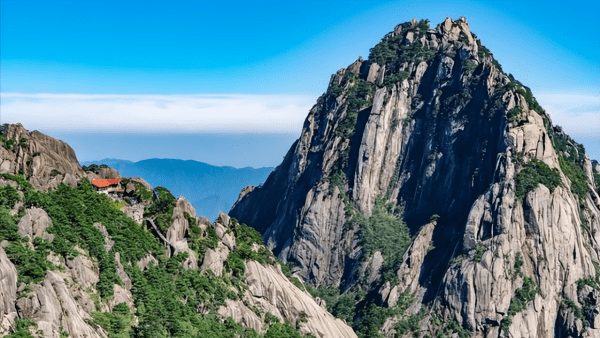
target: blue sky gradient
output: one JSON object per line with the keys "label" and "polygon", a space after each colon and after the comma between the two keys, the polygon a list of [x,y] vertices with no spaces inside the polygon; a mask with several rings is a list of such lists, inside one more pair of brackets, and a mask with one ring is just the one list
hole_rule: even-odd
{"label": "blue sky gradient", "polygon": [[[549,105],[554,104],[553,93],[585,95],[591,104],[580,109],[600,121],[600,36],[597,32],[600,21],[600,5],[598,1],[492,1],[486,2],[464,1],[400,1],[388,2],[376,1],[228,2],[158,1],[61,1],[5,0],[2,4],[0,69],[2,93],[37,94],[95,94],[145,95],[220,94],[282,95],[317,97],[325,90],[331,74],[362,56],[366,58],[370,49],[397,24],[414,18],[429,18],[433,27],[447,17],[467,16],[472,30],[493,53],[506,71],[531,88],[535,95],[547,95]],[[115,128],[92,124],[107,115],[96,112],[90,117],[81,105],[72,105],[62,100],[52,106],[64,109],[53,113],[45,109],[36,122],[25,127],[49,133],[79,133],[77,119],[90,119],[88,123],[93,131],[111,133],[110,139],[120,138]],[[2,123],[23,121],[33,112],[30,102],[2,96]],[[582,115],[561,101],[563,109],[557,122],[577,138],[579,124],[569,122]],[[593,140],[600,139],[600,131],[595,128],[581,136]],[[122,131],[133,135],[149,132],[141,125],[138,130]],[[311,106],[307,105],[294,118],[302,120]],[[197,129],[195,133],[208,134],[224,130]],[[58,117],[64,120],[61,129],[52,124]],[[278,131],[280,135],[299,135],[287,129]],[[587,148],[598,154],[597,145],[587,142]],[[78,152],[90,150],[78,144],[71,144]],[[197,158],[190,153],[189,158],[211,163],[211,158]],[[129,160],[141,150],[131,147]],[[152,129],[152,133],[174,133]],[[225,164],[244,167],[241,162]],[[263,166],[272,166],[278,163],[264,162]],[[103,154],[97,158],[115,156]]]}
{"label": "blue sky gradient", "polygon": [[354,61],[360,55],[367,56],[370,48],[397,24],[413,18],[429,18],[434,26],[448,16],[455,18],[465,14],[471,27],[506,69],[536,90],[595,90],[600,88],[600,40],[597,33],[600,16],[598,1],[581,2],[547,1],[494,1],[483,3],[470,1],[418,2],[338,1],[266,2],[122,1],[55,1],[5,0],[1,28],[3,92],[119,94],[251,93],[269,94],[284,93],[319,94],[324,90],[330,74]]}

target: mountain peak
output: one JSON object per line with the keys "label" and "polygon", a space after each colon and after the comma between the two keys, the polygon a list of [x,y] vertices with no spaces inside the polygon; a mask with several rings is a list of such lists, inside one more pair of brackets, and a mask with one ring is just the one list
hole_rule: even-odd
{"label": "mountain peak", "polygon": [[[597,277],[591,264],[600,254],[596,245],[580,246],[576,243],[595,241],[581,227],[600,229],[599,175],[595,175],[583,147],[556,128],[529,88],[507,73],[471,31],[466,19],[447,18],[431,30],[428,20],[402,22],[371,49],[367,60],[360,59],[332,75],[328,88],[308,114],[301,136],[263,186],[244,191],[229,214],[259,231],[275,254],[294,265],[293,271],[307,282],[320,286],[337,288],[348,297],[358,297],[354,327],[366,331],[363,323],[369,305],[394,308],[400,295],[414,296],[413,315],[426,311],[441,316],[446,324],[433,325],[431,316],[419,317],[431,336],[447,331],[449,323],[476,336],[550,336],[559,331],[571,336],[583,322],[569,321],[569,310],[554,301],[561,298],[566,302],[590,302],[572,288],[574,281]],[[512,304],[512,293],[525,289],[543,304],[543,314]],[[384,334],[392,336],[397,317],[389,317],[382,329]],[[541,260],[537,257],[578,256],[566,266],[557,259]],[[572,283],[563,284],[560,274],[571,276]],[[565,239],[559,246],[547,233]],[[564,213],[554,213],[558,204]]]}

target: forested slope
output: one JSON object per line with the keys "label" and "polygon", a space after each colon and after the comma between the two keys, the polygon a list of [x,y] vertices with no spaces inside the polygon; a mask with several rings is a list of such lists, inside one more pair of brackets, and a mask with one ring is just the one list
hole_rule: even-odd
{"label": "forested slope", "polygon": [[[31,137],[42,137],[26,131],[21,125],[4,126],[2,134],[2,157],[4,167],[10,169],[0,173],[0,334],[10,337],[306,337],[355,337],[352,329],[331,315],[308,294],[300,282],[289,274],[263,245],[261,237],[256,231],[222,214],[212,223],[206,218],[197,216],[194,208],[183,198],[175,198],[165,187],[152,188],[142,179],[121,178],[123,195],[97,193],[90,182],[92,178],[119,175],[116,171],[100,167],[86,172],[79,168],[73,152],[72,163],[52,162],[37,163],[29,158],[64,158],[59,155],[67,146],[31,152]],[[35,170],[49,174],[41,179],[35,176]],[[50,140],[54,144],[62,144],[57,140]]]}

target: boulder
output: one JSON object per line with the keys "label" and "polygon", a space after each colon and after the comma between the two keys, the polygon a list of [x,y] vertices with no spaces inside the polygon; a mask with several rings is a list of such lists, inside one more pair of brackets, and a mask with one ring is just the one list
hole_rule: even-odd
{"label": "boulder", "polygon": [[145,270],[150,264],[154,265],[158,265],[158,261],[155,257],[150,254],[147,255],[147,256],[141,259],[137,262],[138,267],[142,270]]}
{"label": "boulder", "polygon": [[[369,71],[367,77],[367,81],[371,83],[375,83],[375,81],[379,73],[380,66],[375,62],[374,62],[370,64]],[[243,196],[240,196],[240,200],[241,198]]]}
{"label": "boulder", "polygon": [[18,226],[18,233],[23,236],[27,236],[32,239],[36,237],[40,236],[50,241],[54,238],[54,236],[45,232],[47,228],[52,226],[52,222],[45,210],[38,208],[34,207],[27,210],[25,216],[19,221]]}
{"label": "boulder", "polygon": [[208,248],[204,256],[203,262],[200,268],[201,271],[205,271],[209,269],[217,276],[221,276],[223,271],[223,263],[227,258],[230,252],[228,248],[221,242],[220,242],[218,247],[214,250]]}
{"label": "boulder", "polygon": [[103,167],[105,168],[100,168],[99,171],[98,176],[102,179],[106,179],[119,178],[120,176],[117,170],[114,169],[109,167]]}
{"label": "boulder", "polygon": [[63,183],[74,188],[76,188],[78,184],[78,180],[77,180],[76,176],[70,173],[66,173],[62,181],[62,183]]}

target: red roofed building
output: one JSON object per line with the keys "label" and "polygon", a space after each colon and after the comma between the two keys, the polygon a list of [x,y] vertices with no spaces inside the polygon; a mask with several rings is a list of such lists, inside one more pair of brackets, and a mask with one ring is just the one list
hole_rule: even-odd
{"label": "red roofed building", "polygon": [[122,193],[123,191],[120,183],[122,179],[118,178],[112,179],[93,179],[91,183],[94,187],[94,189],[100,193],[108,194],[109,193]]}

